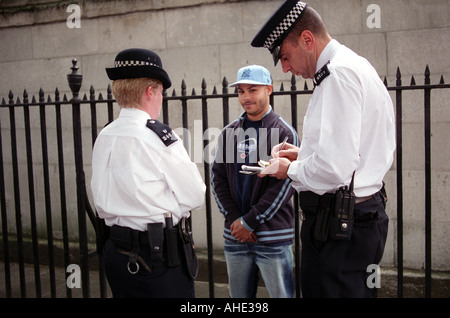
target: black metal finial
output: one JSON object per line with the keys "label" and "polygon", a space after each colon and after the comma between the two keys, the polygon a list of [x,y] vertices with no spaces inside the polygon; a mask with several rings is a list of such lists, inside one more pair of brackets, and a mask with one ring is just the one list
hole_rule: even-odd
{"label": "black metal finial", "polygon": [[81,88],[82,82],[82,75],[78,73],[79,68],[77,64],[77,59],[73,59],[72,62],[72,68],[71,66],[72,73],[67,75],[68,83],[73,95],[73,99],[78,99],[78,94]]}
{"label": "black metal finial", "polygon": [[73,60],[72,58],[72,63],[73,65],[71,69],[72,69],[72,74],[78,74],[78,71],[79,67],[77,65],[77,60],[75,57]]}

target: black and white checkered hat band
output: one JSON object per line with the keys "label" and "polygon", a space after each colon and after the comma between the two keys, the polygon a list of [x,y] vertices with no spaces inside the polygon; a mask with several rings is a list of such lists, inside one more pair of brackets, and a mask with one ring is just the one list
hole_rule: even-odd
{"label": "black and white checkered hat band", "polygon": [[302,13],[306,6],[307,5],[303,2],[299,1],[293,8],[290,12],[283,20],[272,32],[268,37],[265,42],[264,44],[264,48],[272,48],[273,43],[281,36],[283,35],[286,30],[288,30]]}
{"label": "black and white checkered hat band", "polygon": [[115,67],[117,68],[121,67],[136,66],[146,66],[144,65],[150,66],[154,66],[160,68],[160,66],[156,64],[145,61],[115,61]]}

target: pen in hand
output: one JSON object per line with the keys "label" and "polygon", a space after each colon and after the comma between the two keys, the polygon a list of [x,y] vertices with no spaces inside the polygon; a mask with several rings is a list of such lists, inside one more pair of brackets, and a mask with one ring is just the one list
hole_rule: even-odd
{"label": "pen in hand", "polygon": [[286,136],[283,141],[280,147],[279,146],[279,151],[281,151],[284,147],[288,139],[288,136]]}

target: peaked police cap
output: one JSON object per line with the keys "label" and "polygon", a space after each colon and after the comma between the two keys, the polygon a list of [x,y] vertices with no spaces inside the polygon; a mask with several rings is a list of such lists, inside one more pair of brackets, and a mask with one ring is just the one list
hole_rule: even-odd
{"label": "peaked police cap", "polygon": [[301,1],[295,0],[286,0],[267,21],[254,38],[251,44],[254,47],[261,47],[268,48],[273,57],[275,66],[276,66],[279,60],[279,54],[283,40],[285,39],[296,22],[300,20],[307,6],[307,4]]}
{"label": "peaked police cap", "polygon": [[115,59],[114,67],[105,69],[110,80],[141,78],[153,78],[161,81],[164,89],[171,87],[171,81],[167,73],[163,68],[160,57],[152,51],[138,48],[131,48],[118,53]]}

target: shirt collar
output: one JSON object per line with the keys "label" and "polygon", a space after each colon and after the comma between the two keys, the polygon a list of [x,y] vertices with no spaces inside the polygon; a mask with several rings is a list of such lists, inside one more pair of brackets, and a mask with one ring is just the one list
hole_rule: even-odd
{"label": "shirt collar", "polygon": [[315,72],[318,72],[324,65],[330,61],[341,44],[336,40],[332,39],[325,47],[321,53],[318,59]]}
{"label": "shirt collar", "polygon": [[141,119],[147,121],[145,120],[151,119],[150,115],[146,112],[140,109],[136,108],[122,108],[120,112],[119,117],[124,118]]}

